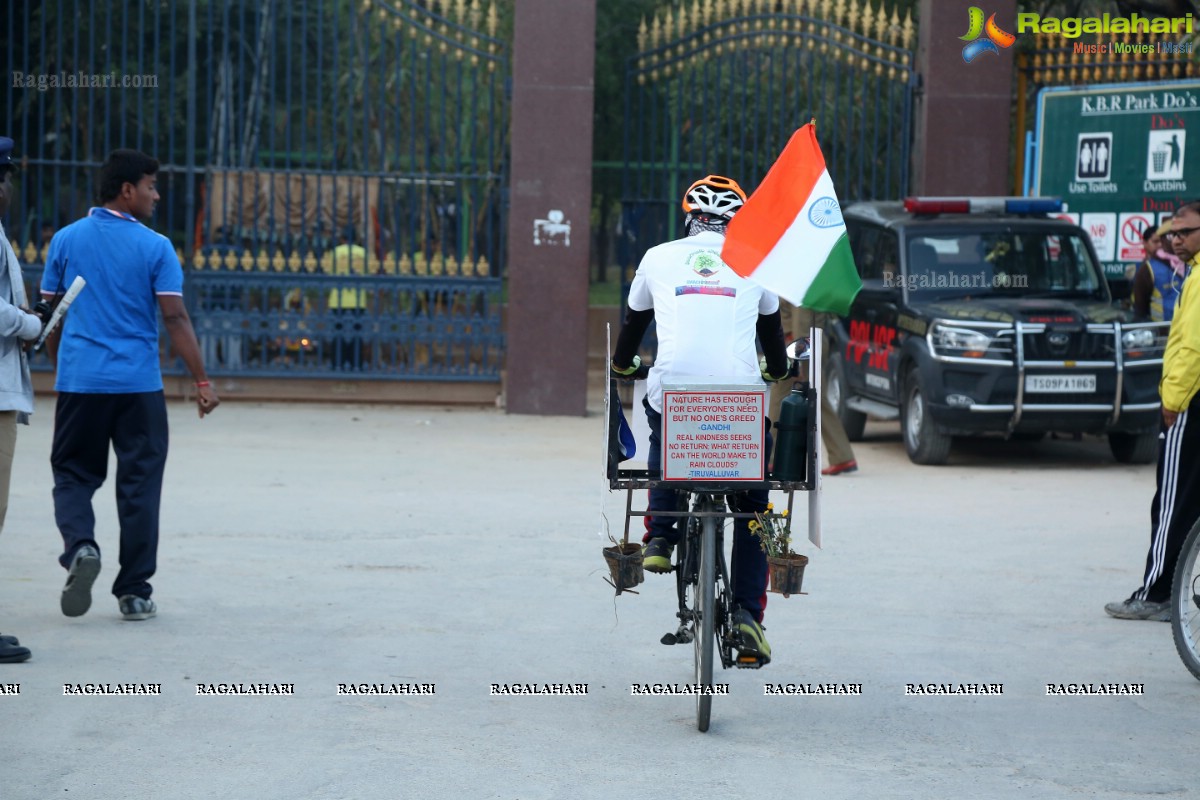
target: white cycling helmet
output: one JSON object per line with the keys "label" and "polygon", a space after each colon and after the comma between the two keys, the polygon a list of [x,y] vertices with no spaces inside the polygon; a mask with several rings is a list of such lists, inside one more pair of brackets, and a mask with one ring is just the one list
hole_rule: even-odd
{"label": "white cycling helmet", "polygon": [[682,202],[682,208],[688,215],[701,214],[728,220],[746,202],[746,195],[736,181],[722,176],[710,175],[693,183],[685,193]]}

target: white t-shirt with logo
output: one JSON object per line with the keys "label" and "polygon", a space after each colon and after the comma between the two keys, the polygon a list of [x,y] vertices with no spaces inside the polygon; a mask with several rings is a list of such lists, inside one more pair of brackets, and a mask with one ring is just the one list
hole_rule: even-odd
{"label": "white t-shirt with logo", "polygon": [[662,384],[681,377],[720,377],[739,383],[762,383],[756,346],[756,326],[759,314],[772,314],[780,308],[777,296],[735,273],[719,257],[725,236],[709,231],[652,247],[642,259],[630,289],[628,307],[635,311],[654,310],[658,342],[657,356],[648,376],[648,397],[651,407],[662,413]]}

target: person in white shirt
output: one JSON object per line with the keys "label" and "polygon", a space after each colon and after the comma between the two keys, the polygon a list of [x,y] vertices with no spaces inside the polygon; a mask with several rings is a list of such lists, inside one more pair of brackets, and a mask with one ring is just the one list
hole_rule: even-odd
{"label": "person in white shirt", "polygon": [[[727,223],[746,200],[746,194],[734,180],[712,174],[692,184],[683,197],[686,237],[653,247],[643,257],[630,289],[627,314],[614,351],[612,371],[621,378],[648,376],[648,389],[645,408],[651,433],[647,467],[652,474],[660,472],[662,385],[673,376],[718,377],[741,383],[782,380],[788,369],[778,297],[735,273],[720,258]],[[756,655],[764,665],[771,655],[761,626],[766,600],[767,567],[765,554],[749,530],[749,519],[736,519],[731,568],[735,627],[740,634],[740,652]],[[676,517],[658,517],[647,516],[643,565],[648,572],[671,572],[671,554],[680,537]],[[729,497],[741,512],[766,511],[769,492],[755,489]],[[651,321],[656,323],[658,348],[654,366],[646,370],[636,353]],[[648,512],[678,509],[678,492],[673,489],[654,489],[649,492]],[[766,366],[761,365],[755,339],[760,341]],[[772,448],[768,425],[766,453]]]}

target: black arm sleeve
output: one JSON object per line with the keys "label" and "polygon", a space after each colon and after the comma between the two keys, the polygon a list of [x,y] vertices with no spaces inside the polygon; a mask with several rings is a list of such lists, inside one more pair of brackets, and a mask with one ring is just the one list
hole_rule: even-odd
{"label": "black arm sleeve", "polygon": [[786,374],[788,367],[785,343],[780,311],[765,315],[760,314],[758,318],[756,328],[761,347],[767,363],[767,370],[770,375],[777,376]]}
{"label": "black arm sleeve", "polygon": [[637,311],[628,308],[622,328],[618,337],[613,356],[613,364],[621,368],[630,366],[640,346],[643,337],[654,317],[653,309]]}

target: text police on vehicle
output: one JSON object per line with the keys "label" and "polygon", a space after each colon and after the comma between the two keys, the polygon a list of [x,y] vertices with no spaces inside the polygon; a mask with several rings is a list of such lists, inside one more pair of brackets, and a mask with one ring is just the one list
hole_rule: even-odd
{"label": "text police on vehicle", "polygon": [[1061,201],[1051,198],[909,198],[902,202],[873,202],[851,205],[844,212],[850,243],[863,285],[848,317],[838,320],[831,331],[826,390],[851,439],[860,439],[867,414],[899,420],[910,460],[925,465],[945,462],[952,436],[993,432],[1034,439],[1049,431],[1105,433],[1118,461],[1142,463],[1154,460],[1157,444],[1158,384],[1168,328],[1163,323],[1134,323],[1130,313],[1115,307],[1090,240],[1082,228],[1059,216]]}

